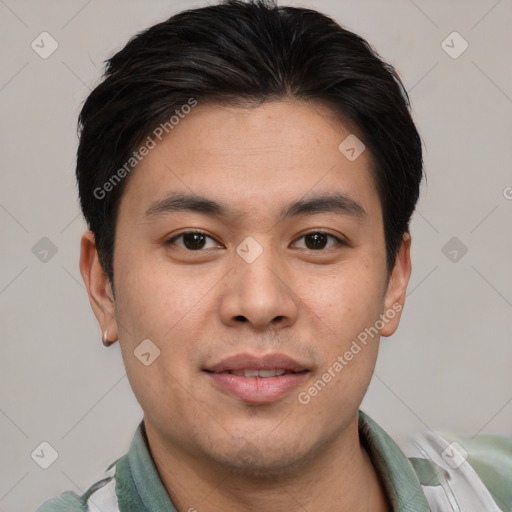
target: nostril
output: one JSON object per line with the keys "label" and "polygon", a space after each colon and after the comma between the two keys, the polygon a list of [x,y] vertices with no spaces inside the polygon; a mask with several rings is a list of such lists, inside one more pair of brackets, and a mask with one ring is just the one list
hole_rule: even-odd
{"label": "nostril", "polygon": [[235,317],[236,320],[242,322],[247,322],[247,318],[241,315],[237,315],[239,316]]}

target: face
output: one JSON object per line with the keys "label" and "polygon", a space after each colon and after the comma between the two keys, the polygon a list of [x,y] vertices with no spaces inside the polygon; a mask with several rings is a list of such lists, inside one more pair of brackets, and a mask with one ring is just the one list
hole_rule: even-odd
{"label": "face", "polygon": [[321,105],[283,100],[248,109],[200,104],[144,158],[130,176],[120,202],[114,253],[115,302],[99,266],[90,235],[83,235],[81,268],[101,327],[108,330],[111,340],[118,337],[131,386],[144,412],[146,427],[163,444],[187,456],[241,470],[272,471],[299,464],[335,441],[356,421],[357,411],[373,373],[380,335],[389,335],[396,329],[410,271],[408,238],[404,243],[392,273],[387,273],[383,224],[379,198],[371,175],[368,149],[354,160],[341,152],[338,145],[354,131]]}

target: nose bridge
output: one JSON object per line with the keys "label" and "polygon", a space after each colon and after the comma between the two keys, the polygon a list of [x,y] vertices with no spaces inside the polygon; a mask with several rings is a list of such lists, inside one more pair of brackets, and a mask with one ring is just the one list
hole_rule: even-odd
{"label": "nose bridge", "polygon": [[266,300],[275,299],[283,293],[282,286],[283,286],[284,276],[278,279],[278,275],[283,273],[282,266],[276,250],[272,247],[270,242],[266,243],[265,247],[253,238],[242,242],[237,249],[239,260],[235,266],[235,272],[240,278],[241,291],[245,291],[255,297],[262,295]]}
{"label": "nose bridge", "polygon": [[277,264],[277,258],[271,254],[272,250],[268,249],[254,261],[250,263],[242,261],[238,263],[237,271],[241,278],[242,290],[250,291],[253,295],[258,293],[280,295],[282,291],[283,276],[278,280],[281,265]]}
{"label": "nose bridge", "polygon": [[270,323],[278,321],[285,323],[296,321],[297,307],[291,288],[287,283],[286,271],[278,252],[268,243],[260,242],[252,237],[247,237],[237,248],[234,256],[233,271],[230,275],[231,282],[229,288],[228,295],[224,298],[225,302],[224,314],[227,321],[231,321],[242,318],[259,327],[263,327]]}

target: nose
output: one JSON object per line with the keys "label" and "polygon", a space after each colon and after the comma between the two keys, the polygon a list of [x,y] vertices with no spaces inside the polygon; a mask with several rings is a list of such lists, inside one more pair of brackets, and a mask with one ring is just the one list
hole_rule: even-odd
{"label": "nose", "polygon": [[263,330],[273,328],[290,326],[297,321],[299,299],[293,292],[290,276],[282,259],[270,249],[264,249],[257,259],[251,262],[245,260],[237,254],[233,255],[234,260],[233,269],[226,277],[225,287],[220,306],[220,313],[223,323],[230,326],[235,326],[241,323],[246,323],[256,330]]}

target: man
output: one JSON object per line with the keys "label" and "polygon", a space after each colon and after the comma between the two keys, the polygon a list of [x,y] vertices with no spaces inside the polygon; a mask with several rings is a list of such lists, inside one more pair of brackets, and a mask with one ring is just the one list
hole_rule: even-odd
{"label": "man", "polygon": [[364,512],[450,510],[511,510],[512,441],[498,438],[453,443],[431,432],[401,448],[359,408],[375,368],[380,336],[390,336],[398,327],[411,270],[409,222],[418,197],[422,173],[421,141],[409,112],[407,95],[395,71],[378,57],[364,40],[316,11],[234,0],[182,13],[139,34],[108,62],[105,80],[89,95],[80,115],[81,137],[76,164],[81,206],[90,229],[82,237],[80,268],[106,345],[119,341],[127,375],[144,415],[128,453],[109,467],[104,477],[80,497],[70,491],[40,506],[39,512],[97,510],[104,512],[307,510]]}

